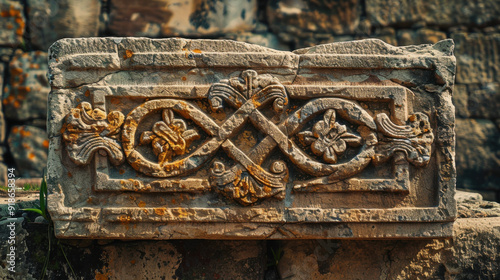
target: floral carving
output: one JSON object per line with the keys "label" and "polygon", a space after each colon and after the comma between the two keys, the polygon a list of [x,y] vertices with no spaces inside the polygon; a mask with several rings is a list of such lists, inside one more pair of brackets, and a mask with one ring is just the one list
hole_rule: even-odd
{"label": "floral carving", "polygon": [[122,150],[116,139],[121,131],[121,127],[124,121],[124,116],[121,112],[113,111],[107,115],[103,110],[97,108],[93,109],[90,103],[86,102],[82,102],[75,108],[73,108],[66,118],[66,122],[63,128],[63,138],[66,143],[66,148],[72,161],[79,165],[83,165],[88,164],[96,151],[100,150],[105,152],[113,164],[120,164],[124,159]]}
{"label": "floral carving", "polygon": [[174,112],[170,109],[163,109],[162,116],[163,121],[156,122],[153,126],[152,131],[147,131],[142,133],[140,139],[140,144],[144,145],[147,144],[151,144],[153,149],[154,154],[158,157],[159,164],[163,166],[166,163],[172,161],[172,157],[175,155],[184,155],[191,142],[200,137],[196,130],[191,129],[187,130],[187,125],[183,120],[174,118]]}
{"label": "floral carving", "polygon": [[324,161],[330,163],[335,163],[338,161],[338,157],[344,153],[348,145],[351,146],[359,146],[361,143],[361,137],[348,132],[345,125],[342,125],[336,122],[336,115],[335,110],[329,108],[324,115],[323,120],[319,121],[313,126],[312,131],[305,131],[298,134],[300,140],[306,145],[310,145],[312,151],[315,155],[322,156]]}

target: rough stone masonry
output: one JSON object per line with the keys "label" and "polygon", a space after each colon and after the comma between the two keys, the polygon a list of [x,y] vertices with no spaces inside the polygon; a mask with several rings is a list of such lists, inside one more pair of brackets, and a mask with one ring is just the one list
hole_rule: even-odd
{"label": "rough stone masonry", "polygon": [[63,238],[178,239],[412,238],[448,237],[452,235],[455,216],[454,109],[451,100],[455,69],[452,40],[447,40],[431,45],[394,47],[379,40],[369,40],[321,45],[291,52],[279,51],[245,43],[223,40],[155,39],[137,38],[82,38],[58,40],[49,50],[49,79],[52,89],[49,98],[48,132],[50,143],[48,161],[49,207],[57,236]]}

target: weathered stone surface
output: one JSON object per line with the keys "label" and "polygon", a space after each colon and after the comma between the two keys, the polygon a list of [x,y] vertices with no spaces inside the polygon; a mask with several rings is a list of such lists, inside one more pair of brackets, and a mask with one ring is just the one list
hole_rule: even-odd
{"label": "weathered stone surface", "polygon": [[468,118],[470,117],[470,113],[468,109],[468,104],[469,96],[468,89],[467,85],[462,84],[458,84],[454,86],[453,97],[453,103],[455,107],[456,116],[462,118]]}
{"label": "weathered stone surface", "polygon": [[456,91],[459,95],[454,99],[459,103],[460,109],[457,105],[457,112],[458,116],[485,119],[495,119],[500,118],[500,111],[497,109],[500,108],[500,83],[485,83],[483,84],[456,85]]}
{"label": "weathered stone surface", "polygon": [[446,34],[447,33],[427,28],[421,28],[416,30],[408,29],[399,30],[397,33],[398,41],[398,45],[403,46],[407,45],[422,44],[434,44],[438,42],[447,38]]}
{"label": "weathered stone surface", "polygon": [[456,198],[458,206],[458,218],[477,218],[496,217],[500,217],[500,204],[496,202],[488,201],[484,201],[482,196],[480,194],[471,192],[457,191],[455,198]]}
{"label": "weathered stone surface", "polygon": [[500,168],[500,132],[492,121],[481,119],[457,119],[457,173],[458,175],[457,186],[462,188],[471,189],[496,190],[500,190],[500,175],[498,171]]}
{"label": "weathered stone surface", "polygon": [[[1,103],[0,106],[0,141],[2,144],[5,140],[6,130],[6,124],[3,112],[3,107]],[[0,85],[3,85],[4,69],[4,64],[0,63]],[[0,96],[3,96],[4,92],[3,94],[4,89],[2,86],[0,89]]]}
{"label": "weathered stone surface", "polygon": [[497,22],[500,15],[500,3],[495,0],[486,0],[470,1],[462,0],[458,1],[438,0],[433,1],[421,0],[408,0],[404,1],[396,0],[366,0],[365,2],[367,15],[374,25],[386,26],[403,25],[407,25],[420,22],[424,22],[428,25],[434,25],[446,27],[454,25],[463,25],[482,26],[491,23]]}
{"label": "weathered stone surface", "polygon": [[457,68],[457,83],[462,83],[466,84],[475,83],[483,83],[500,82],[500,55],[498,51],[500,48],[500,33],[489,34],[475,33],[458,32],[452,34],[451,37],[456,43]]}
{"label": "weathered stone surface", "polygon": [[7,174],[8,168],[4,163],[0,162],[0,185],[3,186],[7,186]]}
{"label": "weathered stone surface", "polygon": [[451,40],[432,45],[399,48],[374,40],[323,45],[291,52],[277,51],[254,45],[230,41],[172,39],[154,40],[141,38],[62,39],[51,47],[49,55],[51,86],[48,131],[51,143],[49,154],[48,181],[51,190],[49,206],[58,236],[85,238],[152,238],[156,239],[203,238],[248,239],[431,237],[450,236],[456,209],[454,202],[454,115],[451,99],[455,64]]}
{"label": "weathered stone surface", "polygon": [[282,279],[351,279],[497,279],[500,275],[500,265],[497,258],[500,251],[500,218],[458,219],[454,226],[454,240],[367,241],[344,240],[344,241],[325,240],[281,241],[284,254],[279,263],[278,268]]}
{"label": "weathered stone surface", "polygon": [[27,0],[31,44],[42,50],[46,51],[52,43],[61,38],[90,37],[97,36],[98,32],[100,11],[100,0],[60,0],[56,1],[46,0]]}
{"label": "weathered stone surface", "polygon": [[25,18],[23,12],[23,7],[21,3],[17,1],[4,0],[0,0],[0,46],[16,46],[21,44],[25,30]]}
{"label": "weathered stone surface", "polygon": [[[478,279],[497,279],[499,275],[498,251],[500,247],[500,219],[496,211],[500,209],[498,203],[483,201],[479,194],[473,193],[457,192],[456,197],[460,213],[477,213],[466,216],[476,218],[458,218],[454,226],[455,239],[444,240],[434,239],[408,240],[333,240],[241,241],[184,240],[174,241],[128,241],[106,240],[59,240],[76,274],[78,279],[111,279],[140,278],[147,274],[150,278],[183,279],[281,279],[269,277],[275,265],[282,279]],[[26,221],[39,219],[18,210],[37,205],[39,201],[31,201],[16,204],[17,259],[16,275],[5,269],[0,270],[0,278],[5,279],[39,279],[48,247],[47,223],[32,223]],[[71,272],[63,255],[57,247],[52,247],[47,279],[72,279]],[[1,242],[0,247],[2,266],[6,267],[7,242]],[[0,237],[5,241],[10,234],[6,226],[10,221],[2,221],[0,231]],[[7,216],[7,205],[0,206],[0,219]]]}
{"label": "weathered stone surface", "polygon": [[127,0],[125,1],[112,1],[110,10],[109,29],[114,35],[123,36],[146,36],[150,37],[169,36],[186,36],[219,35],[230,32],[241,31],[249,31],[255,28],[257,15],[257,0],[195,0],[181,1],[157,0],[144,2],[139,0]]}
{"label": "weathered stone surface", "polygon": [[17,121],[24,121],[36,119],[46,119],[47,113],[47,100],[50,89],[47,78],[47,53],[39,51],[23,53],[22,51],[18,50],[12,59],[9,65],[10,79],[7,84],[3,98],[3,104],[5,112],[7,118]]}
{"label": "weathered stone surface", "polygon": [[262,46],[274,49],[287,51],[290,50],[289,46],[283,43],[279,40],[277,36],[270,32],[257,33],[247,32],[240,32],[242,33],[230,34],[224,34],[225,39],[230,39],[245,42]]}
{"label": "weathered stone surface", "polygon": [[14,49],[13,48],[5,47],[0,47],[0,62],[9,63],[14,53]]}
{"label": "weathered stone surface", "polygon": [[49,143],[45,130],[31,126],[13,126],[8,137],[8,143],[10,151],[16,164],[16,171],[19,173],[21,177],[41,177],[46,166],[47,158],[47,151]]}
{"label": "weathered stone surface", "polygon": [[327,1],[302,1],[273,0],[268,2],[267,11],[268,21],[273,32],[286,41],[290,41],[295,36],[301,37],[310,32],[322,34],[351,34],[358,26],[362,9],[361,1],[355,0]]}

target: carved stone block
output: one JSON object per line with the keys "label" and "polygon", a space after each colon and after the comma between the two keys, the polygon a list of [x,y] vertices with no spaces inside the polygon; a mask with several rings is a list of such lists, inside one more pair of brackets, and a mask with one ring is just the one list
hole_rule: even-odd
{"label": "carved stone block", "polygon": [[455,66],[451,39],[432,45],[396,47],[374,40],[330,44],[286,52],[234,41],[127,38],[60,39],[49,50],[49,78],[52,88],[49,98],[48,132],[50,141],[48,165],[49,208],[59,238],[182,239],[196,238],[225,239],[370,238],[449,237],[452,233],[452,223],[455,217],[454,110],[451,100]]}

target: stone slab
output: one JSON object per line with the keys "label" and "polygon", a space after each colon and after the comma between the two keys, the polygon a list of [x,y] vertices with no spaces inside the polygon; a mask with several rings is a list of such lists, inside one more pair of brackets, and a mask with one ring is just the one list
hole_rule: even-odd
{"label": "stone slab", "polygon": [[234,41],[210,40],[123,38],[60,39],[49,50],[49,78],[52,88],[49,98],[48,134],[50,142],[48,163],[49,207],[57,236],[67,238],[173,239],[264,239],[343,238],[416,238],[449,237],[456,214],[454,154],[454,110],[451,101],[455,62],[451,40],[429,45],[396,48],[376,39],[323,45],[287,52]]}
{"label": "stone slab", "polygon": [[481,33],[456,32],[450,35],[456,44],[457,68],[457,83],[471,84],[476,83],[492,83],[500,81],[500,56],[498,51],[500,48],[500,33],[485,34]]}
{"label": "stone slab", "polygon": [[457,151],[456,158],[458,178],[457,183],[458,187],[467,189],[500,191],[500,175],[498,171],[500,168],[500,132],[493,121],[485,119],[457,119],[456,125],[457,139]]}
{"label": "stone slab", "polygon": [[459,0],[455,1],[441,0],[435,0],[431,1],[425,0],[365,0],[367,17],[372,21],[374,25],[388,26],[403,25],[409,25],[419,23],[424,23],[430,26],[436,26],[447,27],[459,25],[478,26],[483,26],[496,23],[500,14],[500,3],[496,0],[481,0],[475,1]]}
{"label": "stone slab", "polygon": [[257,0],[220,0],[216,1],[198,0],[173,1],[167,0],[141,1],[137,0],[123,0],[110,2],[109,31],[115,36],[145,36],[149,37],[186,36],[194,36],[221,35],[232,32],[252,31],[256,26],[257,18]]}
{"label": "stone slab", "polygon": [[49,144],[45,130],[34,126],[22,125],[24,126],[12,126],[7,140],[10,152],[16,165],[16,170],[21,177],[26,178],[34,178],[43,176],[43,173],[46,167],[47,157],[47,151]]}
{"label": "stone slab", "polygon": [[294,37],[308,37],[308,33],[323,34],[352,34],[358,26],[362,10],[362,1],[352,0],[330,1],[306,1],[302,0],[296,1],[277,0],[267,1],[267,17],[272,31],[285,41],[292,41]]}
{"label": "stone slab", "polygon": [[0,3],[0,46],[8,46],[15,47],[22,43],[25,30],[25,26],[26,22],[23,11],[23,6],[19,1],[1,0]]}
{"label": "stone slab", "polygon": [[6,118],[17,122],[21,121],[24,122],[36,119],[46,119],[47,115],[47,100],[50,89],[47,77],[47,53],[39,51],[29,52],[24,52],[18,49],[9,64],[9,79],[6,85],[2,103],[5,111]]}
{"label": "stone slab", "polygon": [[101,9],[101,1],[97,0],[60,0],[56,1],[46,0],[27,0],[29,25],[30,31],[30,40],[33,45],[40,50],[47,51],[50,45],[57,40],[63,38],[87,37],[98,36],[99,20]]}

